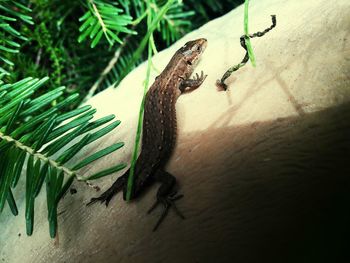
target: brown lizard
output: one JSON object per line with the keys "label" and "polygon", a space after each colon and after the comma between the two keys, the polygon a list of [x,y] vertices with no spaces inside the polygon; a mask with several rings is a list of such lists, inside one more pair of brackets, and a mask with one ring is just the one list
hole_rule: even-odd
{"label": "brown lizard", "polygon": [[[207,44],[207,40],[202,38],[188,42],[175,53],[166,67],[160,75],[156,77],[155,81],[146,94],[144,113],[141,152],[136,162],[135,169],[134,187],[131,195],[131,199],[136,198],[147,186],[156,181],[162,183],[157,193],[157,199],[155,203],[148,211],[149,214],[160,202],[164,206],[163,211],[153,230],[156,230],[159,225],[166,215],[171,205],[177,214],[182,218],[184,218],[173,202],[183,197],[183,195],[178,195],[174,188],[176,184],[176,180],[174,176],[164,170],[164,168],[173,150],[176,140],[176,119],[175,104],[180,94],[188,90],[193,90],[199,87],[203,82],[206,77],[202,71],[200,77],[197,73],[195,79],[189,79],[196,65]],[[99,197],[91,199],[90,204],[98,201],[105,202],[106,207],[113,196],[123,189],[123,196],[125,201],[127,183],[129,172],[128,170],[114,182],[112,186]]]}

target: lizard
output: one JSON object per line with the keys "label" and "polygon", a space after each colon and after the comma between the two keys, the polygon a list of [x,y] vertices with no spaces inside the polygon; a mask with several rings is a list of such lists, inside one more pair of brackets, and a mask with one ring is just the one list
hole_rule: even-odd
{"label": "lizard", "polygon": [[[141,151],[135,165],[135,170],[134,184],[130,199],[137,198],[145,188],[154,182],[160,182],[161,184],[157,192],[156,200],[153,206],[148,210],[148,214],[156,207],[160,204],[163,204],[163,209],[161,215],[153,229],[154,232],[167,214],[170,207],[173,207],[177,215],[184,219],[183,215],[177,208],[174,202],[184,196],[175,190],[176,182],[175,177],[164,169],[164,168],[172,153],[176,142],[177,128],[175,105],[178,98],[182,93],[196,89],[202,84],[206,77],[202,70],[201,75],[196,74],[194,78],[190,78],[198,61],[206,47],[207,43],[207,39],[201,38],[188,42],[175,53],[165,68],[155,80],[147,92],[145,99],[142,132],[142,138]],[[126,192],[129,169],[113,183],[111,187],[103,193],[98,198],[92,198],[88,205],[99,201],[108,205],[113,196],[122,190],[124,201],[126,198]]]}

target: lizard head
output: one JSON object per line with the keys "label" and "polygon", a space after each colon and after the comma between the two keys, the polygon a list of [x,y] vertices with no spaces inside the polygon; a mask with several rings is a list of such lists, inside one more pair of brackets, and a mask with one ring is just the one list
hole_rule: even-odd
{"label": "lizard head", "polygon": [[205,49],[207,45],[207,41],[205,38],[201,38],[199,39],[194,40],[187,42],[181,49],[180,47],[179,54],[180,52],[187,63],[187,64],[191,65],[195,65],[198,61],[201,55]]}

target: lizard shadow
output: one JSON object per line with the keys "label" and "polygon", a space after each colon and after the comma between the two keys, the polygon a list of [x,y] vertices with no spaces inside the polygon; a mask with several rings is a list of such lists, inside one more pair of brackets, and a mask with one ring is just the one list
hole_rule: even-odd
{"label": "lizard shadow", "polygon": [[304,115],[232,127],[212,127],[199,134],[195,132],[184,134],[178,144],[175,153],[180,159],[169,163],[167,170],[176,176],[185,196],[184,200],[179,201],[178,206],[188,218],[183,222],[171,212],[157,233],[150,232],[157,215],[146,216],[147,209],[154,200],[154,196],[157,186],[152,186],[137,203],[124,204],[120,193],[108,208],[95,209],[87,218],[83,206],[79,212],[82,221],[75,220],[69,224],[69,212],[62,215],[66,223],[60,223],[63,245],[59,251],[68,251],[76,248],[75,241],[88,238],[81,249],[85,252],[90,246],[103,248],[96,256],[92,255],[87,262],[92,262],[98,258],[99,262],[108,262],[111,251],[120,251],[129,242],[133,242],[132,252],[129,252],[130,261],[140,262],[145,254],[151,259],[159,257],[160,253],[170,262],[214,262],[254,262],[268,260],[274,262],[294,262],[298,261],[315,262],[329,262],[331,257],[343,257],[346,242],[350,233],[348,223],[350,216],[347,206],[350,199],[348,188],[350,184],[348,160],[350,153],[350,125],[347,121],[350,117],[350,103]]}
{"label": "lizard shadow", "polygon": [[[200,262],[211,262],[221,255],[219,262],[254,262],[266,260],[280,262],[329,262],[346,255],[345,245],[349,240],[350,228],[347,223],[350,218],[349,210],[344,208],[348,206],[350,199],[348,188],[350,184],[348,158],[350,154],[350,125],[347,121],[350,117],[350,102],[341,106],[313,113],[309,113],[296,117],[283,118],[239,127],[228,127],[208,130],[199,134],[186,134],[186,142],[179,145],[178,151],[186,161],[186,167],[175,164],[170,166],[179,176],[185,196],[187,221],[177,235],[180,236],[190,232],[193,239],[183,245],[176,244],[180,258],[198,258]],[[227,139],[227,134],[231,134],[231,140]]]}

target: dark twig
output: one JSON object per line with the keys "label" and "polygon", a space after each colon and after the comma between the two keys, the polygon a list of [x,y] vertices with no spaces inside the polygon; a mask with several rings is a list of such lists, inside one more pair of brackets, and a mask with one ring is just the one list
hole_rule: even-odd
{"label": "dark twig", "polygon": [[251,38],[257,37],[261,37],[271,30],[276,26],[276,17],[275,15],[271,15],[272,21],[272,25],[268,28],[261,32],[260,31],[253,34],[245,35],[241,36],[240,38],[240,42],[241,46],[245,49],[246,53],[244,57],[240,63],[236,65],[233,66],[226,71],[220,80],[217,80],[216,84],[219,89],[224,90],[226,91],[228,87],[227,86],[224,82],[232,73],[242,67],[248,62],[249,58],[248,52],[246,44],[246,39]]}

